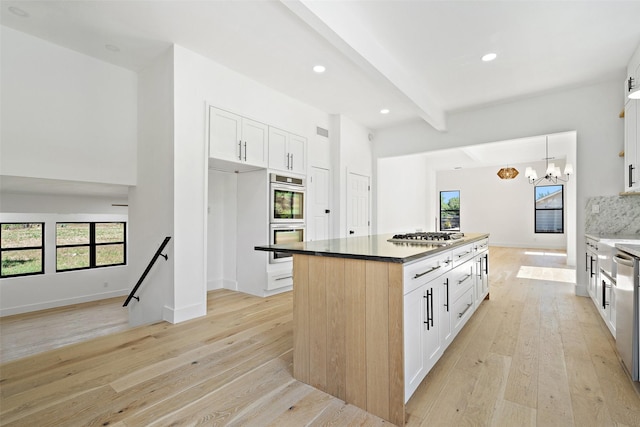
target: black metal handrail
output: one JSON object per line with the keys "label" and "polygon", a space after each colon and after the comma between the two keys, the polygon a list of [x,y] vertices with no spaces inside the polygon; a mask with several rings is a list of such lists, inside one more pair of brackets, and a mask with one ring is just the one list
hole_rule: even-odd
{"label": "black metal handrail", "polygon": [[171,238],[170,236],[167,236],[162,243],[156,252],[138,281],[127,298],[123,305],[123,308],[127,306],[132,298],[134,298],[138,301],[140,300],[138,296],[134,296],[139,287],[155,263],[158,257],[161,256],[168,260],[168,256],[161,253]]}

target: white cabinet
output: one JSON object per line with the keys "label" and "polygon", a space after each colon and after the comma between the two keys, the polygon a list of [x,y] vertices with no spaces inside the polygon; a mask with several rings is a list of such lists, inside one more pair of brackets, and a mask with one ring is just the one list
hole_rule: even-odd
{"label": "white cabinet", "polygon": [[268,128],[265,124],[213,107],[209,107],[209,157],[222,160],[262,167],[267,167],[268,135]]}
{"label": "white cabinet", "polygon": [[637,106],[640,101],[627,99],[625,107],[625,143],[624,147],[625,171],[625,177],[624,192],[633,192],[640,191],[640,108]]}
{"label": "white cabinet", "polygon": [[625,93],[624,97],[625,109],[625,141],[624,145],[625,161],[624,171],[625,175],[624,192],[640,192],[640,100],[636,100],[628,98],[628,94],[631,89],[631,85],[637,88],[640,84],[640,46],[638,46],[627,65],[627,77],[625,81]]}
{"label": "white cabinet", "polygon": [[615,289],[614,291],[615,282],[604,273],[601,272],[599,284],[599,292],[600,294],[598,298],[599,305],[597,307],[604,319],[606,324],[615,339]]}
{"label": "white cabinet", "polygon": [[489,268],[489,259],[488,238],[474,244],[475,261],[475,271],[476,277],[474,293],[475,303],[477,307],[487,295],[489,291],[489,284],[488,280]]}
{"label": "white cabinet", "polygon": [[588,282],[587,286],[589,295],[597,306],[598,305],[597,298],[597,285],[599,277],[599,273],[598,256],[597,252],[598,248],[598,244],[597,240],[587,237],[585,239],[585,255],[586,269]]}
{"label": "white cabinet", "polygon": [[305,156],[306,148],[306,138],[286,132],[277,128],[269,127],[269,158],[268,160],[269,168],[301,174],[306,174],[306,160]]}
{"label": "white cabinet", "polygon": [[[403,266],[404,314],[405,403],[406,402],[480,304],[475,302],[480,294],[483,299],[488,293],[488,238],[479,241],[457,247]],[[483,275],[479,281],[476,264],[483,268]]]}
{"label": "white cabinet", "polygon": [[439,329],[440,325],[439,315],[441,302],[440,295],[441,288],[436,284],[428,283],[409,293],[404,296],[404,327],[405,357],[405,396],[410,396],[439,358],[442,352]]}

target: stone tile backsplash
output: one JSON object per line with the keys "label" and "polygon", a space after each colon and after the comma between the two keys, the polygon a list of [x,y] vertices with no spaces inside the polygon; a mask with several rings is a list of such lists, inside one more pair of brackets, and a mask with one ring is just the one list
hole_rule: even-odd
{"label": "stone tile backsplash", "polygon": [[[611,234],[640,235],[640,196],[607,196],[605,197],[596,197],[588,198],[585,208],[585,232],[595,234]],[[593,205],[598,205],[599,209],[599,213],[593,213]]]}

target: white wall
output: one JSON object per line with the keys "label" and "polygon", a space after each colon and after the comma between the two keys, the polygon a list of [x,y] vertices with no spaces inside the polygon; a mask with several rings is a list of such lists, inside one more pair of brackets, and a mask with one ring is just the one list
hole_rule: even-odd
{"label": "white wall", "polygon": [[[623,149],[623,122],[618,116],[624,104],[620,89],[625,76],[621,74],[620,79],[569,90],[541,95],[518,101],[508,102],[479,109],[450,114],[448,118],[449,130],[441,134],[422,122],[415,122],[379,131],[374,141],[374,158],[380,158],[482,143],[500,141],[573,130],[577,130],[577,157],[574,162],[576,185],[576,237],[568,236],[568,245],[573,244],[581,251],[584,245],[584,206],[588,197],[616,194],[623,189],[623,163],[618,154]],[[578,294],[586,296],[586,281],[584,258],[577,255]]]}
{"label": "white wall", "polygon": [[232,289],[237,289],[236,276],[236,242],[237,204],[236,200],[237,188],[237,175],[232,173],[209,170],[208,182],[208,210],[207,233],[208,237],[207,276],[207,290],[223,288]]}
{"label": "white wall", "polygon": [[376,233],[382,234],[389,233],[413,232],[419,229],[426,231],[435,231],[429,203],[431,193],[429,189],[433,184],[434,178],[426,166],[426,158],[422,155],[411,155],[378,159],[377,163],[376,178]]}
{"label": "white wall", "polygon": [[[440,171],[436,173],[437,180],[435,197],[439,198],[439,191],[460,190],[461,208],[461,231],[490,233],[491,245],[512,247],[533,248],[566,249],[566,234],[534,234],[534,186],[529,184],[524,172],[528,165],[539,171],[545,170],[545,161],[510,165],[520,172],[516,179],[502,180],[496,174],[499,167]],[[567,228],[566,216],[576,213],[567,211],[565,206],[565,232]],[[557,165],[563,168],[565,163],[556,161]],[[568,191],[565,187],[565,198]]]}
{"label": "white wall", "polygon": [[136,294],[140,297],[140,301],[132,300],[129,306],[129,320],[132,325],[150,323],[164,319],[170,321],[170,313],[165,313],[165,306],[171,310],[174,306],[174,243],[178,237],[174,232],[174,188],[173,99],[173,50],[168,50],[147,68],[139,73],[137,168],[138,173],[136,186],[131,188],[129,194],[129,234],[130,238],[129,255],[130,264],[129,273],[131,288],[136,283],[154,254],[166,236],[172,237],[164,253],[168,255],[168,261],[160,257]]}
{"label": "white wall", "polygon": [[[176,184],[176,209],[187,209],[183,213],[185,227],[184,234],[189,236],[185,243],[197,247],[205,246],[206,259],[188,264],[191,268],[189,284],[180,283],[180,292],[189,293],[190,301],[195,301],[201,292],[222,286],[234,289],[236,285],[236,251],[235,200],[236,195],[235,178],[223,173],[207,171],[206,163],[200,163],[207,160],[207,105],[212,105],[307,138],[311,145],[315,139],[316,126],[328,128],[329,116],[323,112],[293,99],[231,70],[213,61],[175,45],[176,83],[176,151],[186,145],[188,151],[179,156],[187,167],[179,174],[184,185],[189,185],[188,190],[183,187],[180,193]],[[314,164],[315,159],[308,156],[309,164]],[[313,147],[314,153],[320,148]],[[177,269],[176,280],[180,274]]]}
{"label": "white wall", "polygon": [[[45,222],[45,273],[41,275],[3,278],[0,284],[0,316],[10,315],[114,297],[123,296],[129,292],[128,265],[56,273],[56,222],[127,221],[127,214],[77,214],[56,213],[58,206],[64,206],[64,197],[59,200],[50,200],[50,204],[42,205],[43,209],[38,213],[0,213],[0,222]],[[13,207],[18,207],[17,201],[11,201]],[[3,193],[2,198],[9,195]]]}
{"label": "white wall", "polygon": [[[332,230],[340,237],[347,237],[347,176],[349,172],[371,177],[371,183],[373,189],[373,168],[372,147],[369,138],[370,131],[347,117],[335,115],[331,117],[330,139],[333,150],[332,155],[334,191],[333,196],[334,202]],[[369,206],[374,206],[372,198]]]}
{"label": "white wall", "polygon": [[134,185],[136,181],[137,74],[3,26],[0,30],[1,47],[0,100],[1,144],[0,173],[4,175]]}

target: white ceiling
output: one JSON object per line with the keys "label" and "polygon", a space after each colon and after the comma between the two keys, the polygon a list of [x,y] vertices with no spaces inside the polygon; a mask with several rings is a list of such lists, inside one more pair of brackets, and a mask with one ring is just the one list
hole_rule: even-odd
{"label": "white ceiling", "polygon": [[[270,1],[188,0],[126,1],[101,0],[63,1],[0,0],[1,24],[137,72],[174,43],[198,53],[281,92],[331,114],[342,114],[373,130],[421,119],[438,129],[445,130],[447,112],[467,109],[623,76],[627,62],[640,41],[640,1],[526,1],[522,0],[476,1],[363,0],[359,1]],[[520,140],[516,151],[485,144],[452,152],[431,153],[441,167],[476,167],[517,161],[514,156],[530,156],[521,163],[544,158],[539,139],[528,154]],[[46,182],[21,182],[25,188],[40,191]],[[499,54],[495,62],[483,63],[480,57],[489,51]],[[317,64],[324,64],[328,70],[319,76],[310,70]],[[24,18],[9,11],[14,6],[29,14]],[[18,182],[4,180],[2,190],[17,186]],[[62,183],[60,192],[73,192],[73,185]],[[123,194],[123,188],[108,188],[101,191]],[[381,107],[392,110],[387,116],[379,113]],[[118,46],[117,52],[106,49],[106,45]],[[565,158],[567,153],[557,152],[556,157]]]}
{"label": "white ceiling", "polygon": [[[361,1],[227,1],[223,0],[175,1],[1,1],[0,20],[2,24],[132,70],[140,70],[153,58],[174,43],[201,54],[266,85],[332,114],[343,114],[373,130],[421,117],[437,129],[446,128],[446,112],[471,108],[566,87],[592,83],[621,75],[631,55],[640,42],[640,1],[403,1],[399,0]],[[498,59],[484,64],[479,57],[488,52],[498,53]],[[327,72],[319,76],[310,70],[318,62],[327,66]],[[8,11],[13,6],[27,12],[29,17],[20,17]],[[106,44],[119,46],[119,53],[106,50]],[[390,108],[391,114],[381,116],[379,109]]]}

